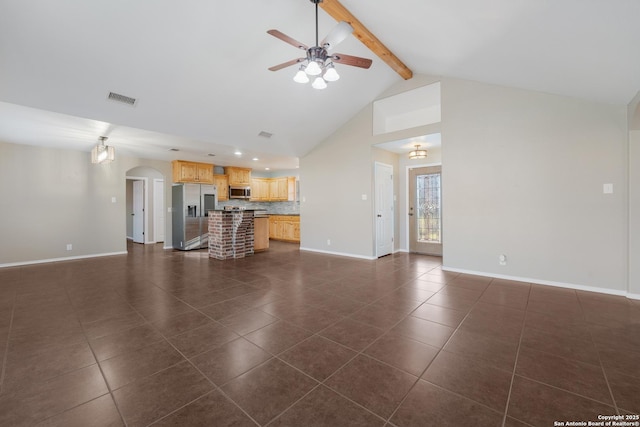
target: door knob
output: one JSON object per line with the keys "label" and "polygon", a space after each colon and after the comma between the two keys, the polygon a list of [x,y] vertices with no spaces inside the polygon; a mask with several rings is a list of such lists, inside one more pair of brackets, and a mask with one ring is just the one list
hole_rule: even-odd
{"label": "door knob", "polygon": [[378,214],[377,217],[380,218],[383,216],[380,214]]}
{"label": "door knob", "polygon": [[413,216],[413,213],[410,213],[407,215],[412,216]]}

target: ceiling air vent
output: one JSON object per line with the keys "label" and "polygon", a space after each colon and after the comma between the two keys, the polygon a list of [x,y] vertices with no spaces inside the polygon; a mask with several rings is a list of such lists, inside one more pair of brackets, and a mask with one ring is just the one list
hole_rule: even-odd
{"label": "ceiling air vent", "polygon": [[108,99],[114,101],[126,104],[131,106],[135,106],[137,100],[134,98],[119,94],[118,93],[110,92],[108,96]]}
{"label": "ceiling air vent", "polygon": [[266,138],[271,138],[273,134],[265,131],[261,131],[258,135],[258,136]]}

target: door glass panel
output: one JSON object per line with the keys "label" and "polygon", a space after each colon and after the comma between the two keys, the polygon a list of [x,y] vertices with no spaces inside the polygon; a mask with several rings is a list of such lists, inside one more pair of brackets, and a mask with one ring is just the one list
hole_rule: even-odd
{"label": "door glass panel", "polygon": [[441,176],[439,172],[430,174],[418,175],[416,183],[417,193],[416,198],[418,207],[417,211],[416,222],[417,238],[419,242],[441,243]]}

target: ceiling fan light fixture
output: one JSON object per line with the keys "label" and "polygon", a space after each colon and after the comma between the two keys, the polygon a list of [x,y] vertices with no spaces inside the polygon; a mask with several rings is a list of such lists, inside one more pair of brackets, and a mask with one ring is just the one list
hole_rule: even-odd
{"label": "ceiling fan light fixture", "polygon": [[300,83],[308,83],[309,79],[307,75],[304,70],[304,66],[302,66],[295,75],[293,79],[295,82]]}
{"label": "ceiling fan light fixture", "polygon": [[332,62],[327,67],[323,77],[325,81],[332,82],[339,80],[340,77]]}
{"label": "ceiling fan light fixture", "polygon": [[416,145],[415,146],[415,150],[411,151],[409,154],[409,159],[413,160],[416,159],[422,159],[427,157],[427,150],[420,149],[420,145],[418,144]]}
{"label": "ceiling fan light fixture", "polygon": [[321,75],[322,71],[322,70],[317,61],[310,61],[305,70],[306,74],[313,76]]}
{"label": "ceiling fan light fixture", "polygon": [[316,78],[312,84],[313,89],[317,89],[321,90],[326,88],[327,86],[326,82],[325,81],[322,77],[316,77]]}

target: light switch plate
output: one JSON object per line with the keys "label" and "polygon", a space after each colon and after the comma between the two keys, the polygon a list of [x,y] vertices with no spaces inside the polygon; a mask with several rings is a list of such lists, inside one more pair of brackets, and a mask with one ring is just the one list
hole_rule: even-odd
{"label": "light switch plate", "polygon": [[366,201],[367,200],[367,196],[366,194],[362,194],[362,200]]}
{"label": "light switch plate", "polygon": [[606,194],[612,194],[613,192],[613,184],[609,183],[610,184],[603,184],[603,193]]}

